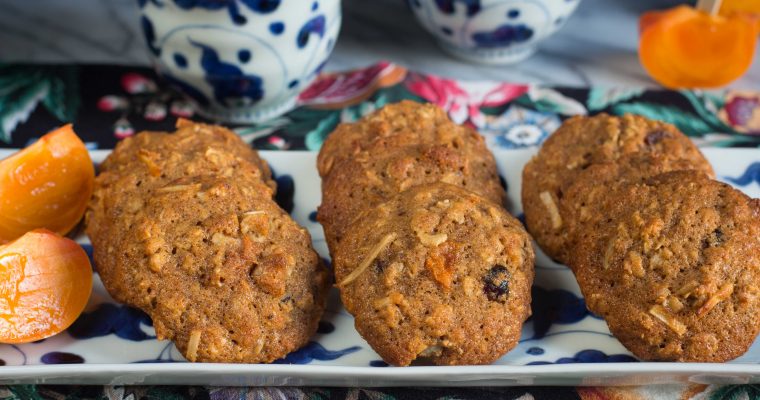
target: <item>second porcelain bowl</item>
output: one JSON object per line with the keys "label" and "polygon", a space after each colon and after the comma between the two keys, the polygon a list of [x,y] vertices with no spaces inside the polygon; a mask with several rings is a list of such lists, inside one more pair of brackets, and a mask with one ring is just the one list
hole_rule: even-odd
{"label": "second porcelain bowl", "polygon": [[557,31],[577,7],[580,0],[408,0],[409,5],[417,19],[425,29],[435,36],[442,49],[453,56],[473,62],[491,64],[509,64],[523,60],[535,52],[537,44]]}

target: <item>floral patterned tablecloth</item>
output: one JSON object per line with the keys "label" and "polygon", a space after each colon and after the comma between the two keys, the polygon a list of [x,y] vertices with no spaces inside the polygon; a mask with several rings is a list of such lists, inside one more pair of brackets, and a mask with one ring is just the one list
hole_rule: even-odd
{"label": "floral patterned tablecloth", "polygon": [[[495,82],[463,82],[412,72],[392,63],[382,62],[361,70],[324,75],[300,95],[298,107],[286,115],[258,125],[232,127],[248,142],[260,149],[299,149],[318,150],[327,135],[341,122],[353,121],[386,104],[405,99],[433,102],[445,109],[454,121],[475,127],[493,148],[516,148],[538,146],[568,116],[604,112],[613,114],[634,113],[675,124],[700,145],[742,147],[760,147],[760,91],[667,91],[636,88],[568,88]],[[118,140],[142,130],[172,130],[177,117],[203,120],[179,93],[161,83],[150,69],[112,66],[0,65],[0,147],[23,147],[53,128],[66,122],[73,122],[76,131],[91,149],[110,149]],[[676,385],[617,388],[325,388],[258,388],[110,386],[48,386],[0,386],[0,399],[244,399],[524,399],[760,399],[760,386]]]}

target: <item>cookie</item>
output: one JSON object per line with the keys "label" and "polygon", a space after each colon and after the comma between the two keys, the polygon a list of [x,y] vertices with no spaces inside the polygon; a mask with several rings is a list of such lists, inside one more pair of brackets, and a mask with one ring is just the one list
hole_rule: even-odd
{"label": "cookie", "polygon": [[323,198],[318,211],[318,220],[323,226],[328,243],[334,243],[340,240],[342,233],[361,211],[374,206],[412,187],[427,183],[444,182],[456,185],[472,191],[498,204],[504,204],[505,191],[499,183],[498,175],[493,157],[485,159],[468,159],[455,149],[442,145],[414,145],[400,148],[390,152],[382,152],[378,154],[360,153],[358,157],[344,161],[323,180],[322,188]]}
{"label": "cookie", "polygon": [[177,133],[145,132],[121,142],[102,165],[86,215],[86,231],[93,244],[95,265],[106,288],[115,299],[144,311],[151,316],[158,338],[172,340],[188,360],[210,362],[271,362],[304,345],[314,333],[323,310],[329,283],[327,271],[312,248],[309,234],[295,223],[272,199],[275,186],[266,163],[233,133],[223,128],[180,121]]}
{"label": "cookie", "polygon": [[757,314],[760,309],[760,201],[751,199],[739,191],[694,171],[677,171],[656,176],[639,183],[624,185],[609,193],[599,208],[602,214],[593,221],[587,235],[581,237],[572,260],[575,274],[590,310],[605,318],[610,330],[626,348],[643,360],[706,362],[724,362],[740,356],[749,348],[760,330]]}
{"label": "cookie", "polygon": [[[177,122],[177,129],[174,133],[156,132],[143,132],[120,141],[112,152],[98,168],[101,173],[107,172],[111,174],[145,174],[145,181],[155,178],[166,179],[175,179],[180,177],[207,173],[212,175],[220,173],[231,175],[243,163],[253,171],[257,171],[262,181],[274,191],[275,187],[268,164],[259,157],[258,153],[240,139],[238,135],[224,127],[191,122],[180,118]],[[166,175],[170,171],[174,176]]]}
{"label": "cookie", "polygon": [[452,122],[444,111],[435,105],[419,103],[407,100],[393,104],[389,104],[356,122],[340,124],[325,140],[318,156],[317,165],[320,176],[324,178],[343,161],[358,157],[366,157],[359,154],[367,152],[374,156],[402,147],[422,144],[443,145],[457,150],[467,159],[480,159],[493,164],[493,157],[488,150],[482,136],[472,129]]}
{"label": "cookie", "polygon": [[143,132],[120,141],[100,166],[98,175],[95,180],[95,189],[85,216],[85,222],[92,236],[109,235],[101,229],[112,225],[104,221],[116,220],[139,211],[154,190],[163,187],[171,180],[199,175],[231,177],[245,175],[252,178],[250,184],[263,196],[272,197],[276,186],[266,162],[261,159],[256,152],[239,139],[235,134],[224,128],[200,124],[193,124],[188,121],[181,120],[177,123],[180,127],[175,133],[153,132]]}
{"label": "cookie", "polygon": [[712,173],[707,164],[700,164],[701,169],[694,169],[694,162],[687,159],[674,159],[648,153],[633,153],[624,155],[612,162],[594,164],[579,172],[571,184],[562,189],[563,196],[559,204],[559,214],[563,221],[563,228],[565,233],[564,245],[568,251],[563,252],[563,260],[569,267],[573,268],[572,261],[574,250],[577,245],[579,235],[593,234],[592,224],[595,218],[605,217],[604,204],[610,193],[624,185],[641,182],[647,179],[666,172],[685,170],[691,170],[709,177]]}
{"label": "cookie", "polygon": [[405,366],[416,360],[441,365],[464,364],[489,364],[517,345],[523,323],[530,313],[530,289],[533,278],[533,253],[530,237],[519,222],[498,205],[459,187],[443,183],[415,186],[363,213],[356,219],[362,223],[351,224],[333,254],[333,265],[343,304],[355,318],[356,329],[384,360],[394,365]]}
{"label": "cookie", "polygon": [[327,271],[312,248],[309,233],[299,226],[267,196],[260,196],[257,178],[245,175],[215,177],[206,175],[180,178],[154,190],[141,201],[139,209],[115,219],[99,218],[98,223],[107,225],[98,231],[108,234],[95,234],[87,227],[93,243],[95,264],[106,288],[116,300],[141,309],[151,316],[158,339],[171,339],[189,361],[258,363],[274,361],[303,346],[315,332],[324,307],[329,283]]}
{"label": "cookie", "polygon": [[602,114],[592,117],[573,117],[568,120],[545,141],[538,153],[526,164],[523,173],[521,197],[528,229],[547,255],[561,262],[567,262],[568,241],[567,216],[561,214],[564,188],[572,184],[580,172],[594,164],[612,162],[627,154],[644,153],[672,160],[685,160],[693,164],[693,169],[713,172],[709,164],[694,144],[674,126],[633,115],[618,117]]}

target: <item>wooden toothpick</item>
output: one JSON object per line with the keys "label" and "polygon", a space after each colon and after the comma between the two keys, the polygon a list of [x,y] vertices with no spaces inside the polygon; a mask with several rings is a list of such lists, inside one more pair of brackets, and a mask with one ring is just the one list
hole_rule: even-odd
{"label": "wooden toothpick", "polygon": [[697,9],[705,12],[711,15],[715,15],[719,12],[722,0],[698,0],[696,6]]}

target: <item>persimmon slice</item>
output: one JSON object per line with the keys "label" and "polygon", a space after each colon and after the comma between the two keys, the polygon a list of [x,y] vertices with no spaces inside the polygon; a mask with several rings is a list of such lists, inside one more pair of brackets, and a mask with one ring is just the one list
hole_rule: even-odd
{"label": "persimmon slice", "polygon": [[34,341],[54,335],[68,328],[85,308],[92,289],[92,272],[90,262],[85,252],[76,242],[44,229],[38,229],[27,233],[13,242],[0,246],[0,343],[22,343]]}
{"label": "persimmon slice", "polygon": [[640,30],[639,57],[643,66],[652,77],[664,86],[671,88],[709,88],[723,86],[738,78],[750,67],[754,54],[757,35],[757,24],[752,20],[740,15],[729,17],[709,14],[687,6],[679,6],[665,11],[646,13],[640,19]]}
{"label": "persimmon slice", "polygon": [[64,235],[73,228],[81,219],[93,190],[94,178],[94,168],[88,152],[84,144],[74,132],[70,124],[44,135],[40,140],[0,162],[0,243],[15,239],[32,229],[45,228]]}

